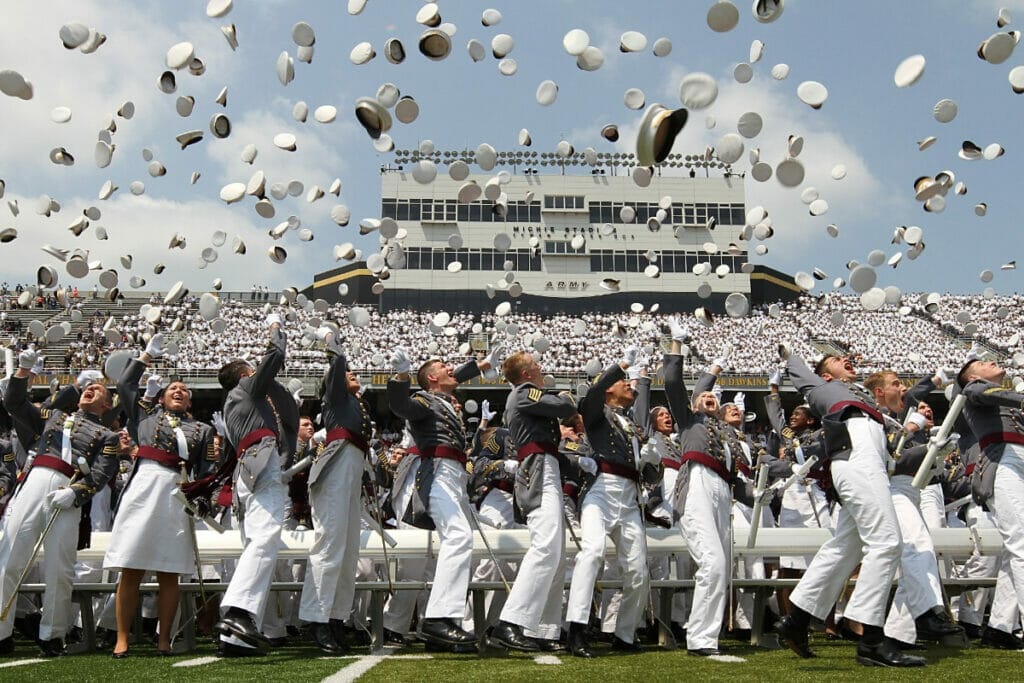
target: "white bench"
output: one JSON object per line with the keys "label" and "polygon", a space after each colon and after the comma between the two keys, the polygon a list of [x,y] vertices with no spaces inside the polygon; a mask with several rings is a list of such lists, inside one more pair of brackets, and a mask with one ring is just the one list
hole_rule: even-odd
{"label": "white bench", "polygon": [[[747,529],[735,529],[733,550],[737,556],[760,556],[771,558],[783,555],[813,555],[831,535],[828,529],[763,528],[759,530],[755,546],[747,548]],[[360,536],[360,556],[374,560],[436,557],[440,539],[435,531],[387,530],[396,543],[385,552],[378,532],[363,530]],[[978,541],[973,540],[968,528],[948,528],[930,530],[939,559],[965,559],[977,551],[985,555],[997,555],[1004,549],[998,531],[992,528],[978,529]],[[204,564],[239,558],[244,547],[238,530],[227,530],[223,534],[201,529],[197,534],[200,559]],[[485,528],[484,533],[494,555],[500,559],[519,560],[529,547],[529,533],[526,529],[503,530]],[[752,579],[734,578],[734,587],[758,589],[751,643],[757,645],[770,645],[762,638],[763,603],[775,588],[795,585],[796,579]],[[95,640],[91,595],[116,591],[115,583],[75,584],[82,612],[84,643],[82,649],[91,648]],[[677,529],[647,529],[648,554],[653,555],[686,554],[686,543]],[[382,613],[389,586],[384,580],[357,583],[357,590],[370,590],[374,643],[382,642]],[[279,559],[306,559],[313,542],[314,531],[284,531]],[[78,552],[78,560],[101,563],[110,539],[110,532],[94,532],[91,537],[91,547]],[[500,581],[471,584],[474,601],[474,615],[477,623],[484,623],[483,595],[487,590],[503,590]],[[194,609],[191,598],[199,589],[199,583],[182,583],[182,620],[190,619]],[[943,584],[951,587],[994,586],[995,579],[965,579],[943,576]],[[652,588],[693,588],[693,579],[667,579],[650,582]],[[431,587],[429,581],[394,581],[393,590],[419,590]],[[663,591],[659,612],[664,623],[670,622],[671,592]],[[476,559],[490,558],[487,546],[475,531],[473,554]],[[273,590],[301,591],[301,584],[290,582],[274,582]],[[567,532],[564,546],[568,558],[574,556],[578,547]],[[195,644],[192,627],[185,629],[184,646],[189,649]],[[203,582],[206,591],[223,591],[227,584]],[[26,584],[21,588],[32,593],[44,590],[44,584]],[[600,581],[598,587],[617,587],[617,581]],[[605,555],[615,557],[614,546],[608,541]],[[158,584],[143,584],[142,590],[155,591]],[[662,638],[667,641],[672,636],[663,633]]]}

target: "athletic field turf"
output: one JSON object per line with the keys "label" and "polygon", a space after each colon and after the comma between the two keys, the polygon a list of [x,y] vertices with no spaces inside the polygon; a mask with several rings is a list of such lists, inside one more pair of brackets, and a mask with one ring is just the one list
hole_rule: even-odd
{"label": "athletic field turf", "polygon": [[214,647],[206,640],[192,653],[167,658],[157,657],[154,647],[136,647],[128,660],[112,660],[107,652],[45,660],[38,657],[36,648],[22,640],[13,656],[0,659],[0,681],[29,681],[42,683],[98,681],[113,682],[201,681],[207,683],[253,681],[358,681],[366,682],[441,681],[447,683],[470,680],[509,683],[516,681],[575,681],[585,683],[617,683],[621,681],[778,681],[782,682],[856,680],[1001,681],[1024,680],[1024,653],[982,649],[944,650],[935,646],[924,653],[930,666],[914,670],[890,670],[863,667],[854,662],[854,645],[816,638],[811,642],[819,655],[817,659],[801,660],[787,650],[766,651],[723,640],[727,661],[712,661],[687,655],[684,650],[662,651],[650,645],[639,655],[617,655],[603,646],[597,646],[598,659],[580,660],[564,654],[535,656],[526,654],[479,656],[425,653],[421,644],[371,657],[364,648],[354,650],[354,656],[342,658],[319,657],[315,649],[305,645],[283,648],[259,659],[216,659]]}

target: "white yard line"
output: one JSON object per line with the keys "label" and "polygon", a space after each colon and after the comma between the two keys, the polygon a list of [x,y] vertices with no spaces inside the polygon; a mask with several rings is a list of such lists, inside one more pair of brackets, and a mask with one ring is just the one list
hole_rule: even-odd
{"label": "white yard line", "polygon": [[173,663],[171,667],[190,667],[199,666],[216,662],[220,660],[220,657],[210,656],[206,656],[197,658],[185,660]]}
{"label": "white yard line", "polygon": [[552,655],[535,655],[534,658],[535,663],[542,665],[559,665],[563,662],[556,656]]}
{"label": "white yard line", "polygon": [[36,658],[27,659],[19,660],[8,662],[0,663],[0,668],[7,668],[39,663],[46,662],[46,659]]}
{"label": "white yard line", "polygon": [[419,660],[432,659],[432,655],[370,655],[359,658],[354,662],[338,671],[334,674],[323,679],[322,683],[351,683],[380,663],[388,659],[403,660]]}
{"label": "white yard line", "polygon": [[707,659],[720,662],[727,663],[743,663],[747,661],[747,660],[741,657],[736,656],[732,655],[710,655]]}

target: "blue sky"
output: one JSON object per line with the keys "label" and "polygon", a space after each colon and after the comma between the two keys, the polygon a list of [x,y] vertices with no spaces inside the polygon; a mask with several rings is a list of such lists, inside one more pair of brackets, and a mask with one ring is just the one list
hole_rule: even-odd
{"label": "blue sky", "polygon": [[[0,246],[0,277],[10,282],[31,280],[38,264],[57,265],[63,282],[91,288],[97,274],[75,281],[40,246],[90,249],[90,258],[119,271],[123,289],[132,274],[147,278],[147,288],[165,289],[179,279],[198,292],[220,276],[228,288],[306,286],[314,273],[334,267],[330,247],[350,240],[367,253],[378,247],[376,236],[358,237],[358,220],[379,213],[379,167],[393,157],[378,154],[354,119],[353,102],[389,81],[420,104],[419,119],[391,130],[398,148],[411,148],[428,138],[440,149],[472,149],[486,141],[499,150],[514,150],[519,129],[529,128],[535,152],[552,151],[561,139],[600,151],[632,151],[641,112],[625,108],[622,93],[632,87],[643,89],[647,102],[679,107],[678,84],[687,72],[708,72],[718,81],[719,99],[708,108],[693,112],[673,151],[697,153],[735,129],[739,114],[755,110],[766,120],[761,135],[745,143],[774,165],[783,159],[789,134],[804,136],[805,183],[795,190],[746,177],[747,205],[766,207],[776,228],[765,255],[751,260],[789,272],[819,267],[833,277],[846,275],[845,263],[880,248],[888,257],[907,247],[889,244],[896,225],[921,226],[927,248],[918,259],[879,269],[879,286],[896,285],[904,291],[981,292],[980,271],[992,269],[997,292],[1020,291],[1018,271],[1000,271],[1000,265],[1018,256],[1022,96],[1012,93],[1006,74],[1024,61],[1024,47],[997,66],[975,56],[979,43],[996,31],[996,12],[1003,5],[1024,24],[1024,1],[787,1],[782,16],[771,25],[754,22],[750,0],[736,0],[741,20],[732,32],[714,33],[704,20],[712,0],[614,2],[597,1],[440,2],[442,19],[457,26],[450,57],[430,63],[416,51],[418,1],[370,0],[360,16],[347,15],[342,0],[236,0],[233,12],[218,20],[206,17],[206,0],[175,3],[116,0],[7,1],[0,36],[0,69],[15,69],[34,84],[30,102],[0,95],[0,176],[6,183],[0,226],[18,228],[19,239]],[[253,197],[229,206],[219,199],[220,189],[229,182],[245,182],[259,169],[271,183],[300,180],[307,190],[341,179],[341,197],[276,201],[276,217],[266,220],[255,214]],[[178,72],[178,93],[166,96],[155,87],[168,47],[190,40],[208,68],[201,78]],[[964,197],[949,193],[943,213],[926,213],[913,198],[915,178],[949,170],[968,187]],[[312,65],[295,61],[295,81],[282,87],[273,68],[281,51],[296,55],[290,29],[297,20],[311,23],[318,35]],[[472,37],[486,44],[499,32],[513,36],[517,74],[501,76],[496,58],[473,63],[465,48]],[[574,27],[586,30],[607,59],[599,71],[583,73],[562,47],[562,36]],[[57,36],[62,23],[77,20],[106,34],[109,40],[92,55],[64,49]],[[114,162],[101,170],[92,161],[97,133],[126,99],[137,104],[132,120],[116,119]],[[218,228],[246,240],[245,257],[221,247],[216,261],[200,271],[200,253]],[[892,74],[903,59],[917,53],[928,59],[924,75],[912,88],[896,89]],[[956,156],[962,141],[1002,144],[1007,153],[993,161],[963,161]],[[798,101],[796,88],[805,79],[825,83],[830,97],[819,111]],[[732,77],[734,65],[747,61],[754,38],[766,45],[751,82],[739,85]],[[301,242],[294,230],[275,242],[267,231],[293,214],[315,234],[313,242]],[[622,54],[617,49],[620,34],[639,30],[650,42],[644,53]],[[828,214],[812,218],[799,197],[810,186],[830,204]],[[931,109],[942,97],[957,100],[960,114],[949,124],[935,122]],[[66,228],[90,205],[104,214],[77,239]],[[209,135],[208,119],[221,111],[231,119],[234,131],[225,141]],[[361,67],[349,63],[349,51],[360,41],[370,41],[379,56]],[[559,84],[558,101],[546,108],[534,101],[537,85],[548,78]],[[400,38],[409,57],[399,66],[383,59],[384,40]],[[204,130],[205,140],[181,152],[173,137],[189,129]],[[326,103],[338,107],[338,120],[326,125],[313,121],[312,110]],[[141,153],[147,147],[167,169],[165,177],[151,178]],[[61,145],[77,158],[70,168],[49,163],[48,152]],[[44,193],[61,203],[61,211],[44,219],[34,208]],[[175,98],[184,94],[196,97],[195,113],[184,119],[175,112]],[[276,150],[272,137],[284,131],[297,135],[297,152]],[[338,202],[353,212],[349,227],[337,227],[328,216]],[[618,123],[623,137],[613,146],[598,135],[605,123]],[[665,36],[674,44],[668,58],[651,54],[653,40]],[[503,12],[500,25],[481,26],[480,13],[490,6]],[[240,49],[232,53],[219,28],[236,24]],[[272,264],[265,251],[276,243],[289,251],[284,265]],[[64,125],[49,120],[55,106],[71,107],[72,120]],[[305,124],[291,117],[295,102],[306,101],[312,113]],[[120,188],[109,200],[97,200],[98,189],[108,178]],[[241,149],[252,142],[260,151],[252,166],[240,162]],[[782,62],[791,68],[785,81],[771,79],[771,67]],[[176,231],[188,238],[185,250],[165,248]],[[145,194],[135,197],[127,189],[135,179],[145,182]],[[939,140],[922,153],[915,142],[931,134]],[[226,109],[212,102],[223,86],[229,87]],[[837,163],[849,170],[840,182],[829,175]],[[126,272],[117,260],[132,253],[134,267]],[[825,234],[829,222],[840,226],[839,239]],[[110,240],[96,240],[95,227],[106,227]],[[13,216],[5,203],[17,199],[21,214]],[[977,202],[987,202],[987,216],[974,215]],[[161,277],[152,272],[156,262],[168,266]],[[746,152],[735,170],[749,169]]]}

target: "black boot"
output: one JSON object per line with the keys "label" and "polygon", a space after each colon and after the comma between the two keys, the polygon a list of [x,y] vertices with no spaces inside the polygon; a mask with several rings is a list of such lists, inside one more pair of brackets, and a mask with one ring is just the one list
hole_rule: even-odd
{"label": "black boot", "polygon": [[785,641],[788,647],[802,658],[811,658],[816,657],[815,653],[810,649],[808,642],[808,630],[806,626],[802,626],[796,621],[792,615],[787,615],[780,618],[774,625],[774,629],[780,638]]}
{"label": "black boot", "polygon": [[225,635],[234,636],[248,645],[259,648],[269,648],[269,643],[265,636],[259,631],[251,614],[239,608],[231,607],[227,611],[224,616],[214,627],[216,631]]}
{"label": "black boot", "polygon": [[42,656],[47,657],[59,657],[65,655],[66,652],[63,640],[59,638],[55,638],[45,641],[39,641],[39,646]]}
{"label": "black boot", "polygon": [[916,618],[915,623],[918,640],[937,641],[950,636],[962,636],[964,632],[963,628],[950,620],[942,608],[937,607]]}
{"label": "black boot", "polygon": [[425,641],[446,645],[469,645],[475,643],[476,637],[454,624],[453,619],[439,618],[428,618],[421,621],[420,634]]}
{"label": "black boot", "polygon": [[587,640],[586,631],[586,625],[574,622],[569,622],[568,638],[567,641],[568,648],[572,655],[584,658],[591,658],[595,656]]}
{"label": "black boot", "polygon": [[502,646],[511,649],[526,652],[535,652],[539,650],[538,644],[532,639],[524,635],[520,626],[504,621],[499,621],[496,625],[491,628],[488,634],[489,639]]}
{"label": "black boot", "polygon": [[347,653],[347,648],[338,642],[329,624],[320,622],[312,622],[309,627],[309,633],[311,638],[321,651],[327,654],[336,656]]}
{"label": "black boot", "polygon": [[993,649],[1016,650],[1024,650],[1024,639],[1018,637],[1010,633],[987,626],[983,629],[979,646]]}

